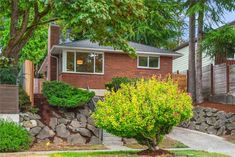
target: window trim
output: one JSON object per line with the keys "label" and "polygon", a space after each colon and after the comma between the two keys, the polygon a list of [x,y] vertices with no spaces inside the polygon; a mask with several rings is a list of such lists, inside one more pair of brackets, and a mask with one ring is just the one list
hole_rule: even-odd
{"label": "window trim", "polygon": [[[63,50],[63,56],[62,54],[63,59],[62,61],[63,67],[63,71],[61,72],[65,73],[78,74],[87,74],[100,75],[104,75],[104,62],[105,64],[104,56],[104,52],[90,51],[73,50],[68,50],[70,49],[66,50]],[[102,61],[103,59],[102,68],[102,72],[100,73],[95,72],[95,57],[93,58],[94,60],[93,73],[91,72],[76,72],[76,53],[89,53],[102,54]],[[66,70],[67,62],[67,52],[73,52],[74,54],[74,71],[68,71]]]}
{"label": "window trim", "polygon": [[[160,69],[160,56],[150,55],[138,55],[137,58],[137,68],[144,69]],[[149,67],[149,57],[154,57],[158,58],[158,67]],[[139,57],[147,57],[147,66],[139,66]]]}

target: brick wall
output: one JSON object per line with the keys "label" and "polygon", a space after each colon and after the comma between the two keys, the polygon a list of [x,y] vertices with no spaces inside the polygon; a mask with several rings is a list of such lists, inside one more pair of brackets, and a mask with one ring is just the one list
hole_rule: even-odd
{"label": "brick wall", "polygon": [[163,76],[168,74],[172,72],[172,57],[165,57],[161,56],[160,59],[160,69],[143,69],[137,68],[137,63],[136,59],[132,59],[126,54],[109,53],[105,53],[104,60],[105,61],[104,66],[104,75],[90,74],[83,74],[61,73],[59,77],[60,80],[78,87],[87,88],[89,85],[89,88],[96,89],[104,89],[104,84],[110,81],[114,77],[120,76],[122,77],[126,76],[131,78],[136,77],[142,77],[146,78],[150,77],[154,75],[161,75]]}

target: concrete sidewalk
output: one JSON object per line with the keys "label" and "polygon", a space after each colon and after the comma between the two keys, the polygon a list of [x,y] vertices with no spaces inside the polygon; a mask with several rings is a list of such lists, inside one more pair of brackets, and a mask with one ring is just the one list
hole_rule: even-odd
{"label": "concrete sidewalk", "polygon": [[232,157],[235,157],[235,144],[233,144],[229,142],[226,141],[221,137],[200,132],[182,128],[176,127],[175,127],[171,133],[168,136],[171,138],[179,141],[190,147],[191,149],[196,150],[202,150],[210,152],[215,152],[224,154],[229,155]]}

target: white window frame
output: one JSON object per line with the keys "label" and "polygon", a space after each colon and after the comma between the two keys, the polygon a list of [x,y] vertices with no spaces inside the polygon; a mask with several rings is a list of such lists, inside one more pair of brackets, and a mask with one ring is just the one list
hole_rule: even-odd
{"label": "white window frame", "polygon": [[[137,58],[137,68],[146,69],[160,69],[160,56],[150,55],[138,55]],[[158,67],[149,67],[149,57],[154,57],[158,58]],[[139,66],[139,57],[147,57],[147,66]]]}
{"label": "white window frame", "polygon": [[[65,73],[69,73],[84,74],[88,74],[103,75],[104,73],[104,61],[105,63],[104,56],[104,52],[88,51],[72,50],[63,50],[63,55],[62,53],[63,61],[62,60],[63,67],[63,71],[61,72]],[[102,61],[103,59],[102,66],[102,72],[100,73],[95,72],[95,58],[94,56],[94,61],[93,72],[94,70],[93,74],[92,72],[76,72],[76,53],[80,53],[78,52],[83,53],[87,53],[102,54]],[[74,71],[67,71],[67,52],[73,52],[74,54]]]}

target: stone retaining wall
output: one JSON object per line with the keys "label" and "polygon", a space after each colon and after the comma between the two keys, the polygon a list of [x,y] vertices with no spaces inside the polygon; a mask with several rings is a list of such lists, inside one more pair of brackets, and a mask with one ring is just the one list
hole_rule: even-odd
{"label": "stone retaining wall", "polygon": [[85,108],[79,109],[74,110],[76,111],[70,112],[62,110],[58,111],[57,113],[53,111],[50,120],[49,125],[44,124],[41,119],[41,118],[38,114],[26,113],[21,113],[20,116],[20,122],[31,134],[33,138],[34,142],[50,141],[55,143],[57,144],[61,143],[65,141],[69,143],[70,144],[99,144],[101,143],[100,136],[100,131],[99,129],[95,127],[93,120],[90,116],[91,112],[88,107],[83,107]]}
{"label": "stone retaining wall", "polygon": [[227,135],[235,135],[235,113],[227,113],[223,111],[220,111],[216,109],[208,108],[197,107],[193,109],[194,116],[192,117],[190,121],[185,122],[180,125],[182,127],[207,133],[211,134],[220,135],[218,136]]}

